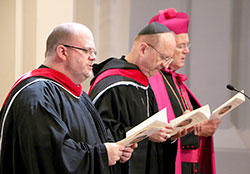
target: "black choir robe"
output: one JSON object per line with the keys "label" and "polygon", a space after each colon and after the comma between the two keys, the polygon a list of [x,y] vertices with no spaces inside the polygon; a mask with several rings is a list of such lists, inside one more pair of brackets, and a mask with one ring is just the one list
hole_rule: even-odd
{"label": "black choir robe", "polygon": [[113,167],[108,167],[108,158],[106,149],[103,143],[113,140],[112,136],[106,129],[103,122],[86,94],[82,90],[81,86],[76,86],[71,80],[61,73],[43,66],[43,67],[32,71],[21,77],[15,84],[5,101],[0,114],[0,174],[15,173],[38,173],[45,174],[58,173],[62,174],[71,173],[102,174],[119,173],[119,171],[115,171]]}
{"label": "black choir robe", "polygon": [[[89,95],[104,121],[111,131],[116,141],[123,139],[126,135],[126,131],[137,125],[158,111],[157,105],[152,91],[149,85],[147,77],[146,78],[136,65],[128,63],[123,56],[121,59],[111,58],[98,65],[96,63],[93,68],[94,74],[95,76],[91,82],[91,85]],[[170,140],[164,143],[153,143],[147,139],[140,142],[138,148],[134,150],[133,155],[129,162],[130,168],[130,172],[133,174],[155,173],[159,174],[164,173],[174,173],[175,168],[174,163],[175,159],[169,159],[164,149],[170,144]]]}

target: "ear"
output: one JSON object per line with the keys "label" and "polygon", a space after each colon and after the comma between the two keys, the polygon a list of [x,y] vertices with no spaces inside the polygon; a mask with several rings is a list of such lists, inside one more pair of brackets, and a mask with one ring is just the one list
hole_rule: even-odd
{"label": "ear", "polygon": [[138,47],[139,50],[138,51],[141,56],[145,54],[146,52],[148,47],[146,43],[145,42],[141,42],[139,45],[139,49]]}
{"label": "ear", "polygon": [[62,45],[58,45],[56,49],[56,53],[58,57],[62,60],[66,60],[68,55],[67,50],[67,48]]}

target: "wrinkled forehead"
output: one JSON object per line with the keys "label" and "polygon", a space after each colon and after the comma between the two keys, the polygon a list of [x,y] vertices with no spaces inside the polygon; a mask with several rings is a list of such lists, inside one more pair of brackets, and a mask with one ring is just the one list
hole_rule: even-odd
{"label": "wrinkled forehead", "polygon": [[175,36],[176,44],[179,45],[177,44],[182,44],[185,43],[183,44],[189,43],[189,37],[188,33],[181,33],[183,34],[178,34]]}

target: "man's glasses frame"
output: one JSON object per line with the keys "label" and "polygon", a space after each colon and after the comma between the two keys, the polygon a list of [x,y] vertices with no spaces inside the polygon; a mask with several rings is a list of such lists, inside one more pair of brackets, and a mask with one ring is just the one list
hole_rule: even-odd
{"label": "man's glasses frame", "polygon": [[173,58],[171,57],[167,57],[162,54],[152,45],[148,43],[146,43],[148,46],[152,48],[160,55],[161,59],[165,60],[164,61],[164,63],[166,63],[173,60]]}
{"label": "man's glasses frame", "polygon": [[65,44],[61,44],[66,47],[71,48],[77,49],[83,51],[88,54],[92,56],[97,56],[97,52],[96,51],[89,48],[90,49],[84,48],[82,48],[70,45]]}

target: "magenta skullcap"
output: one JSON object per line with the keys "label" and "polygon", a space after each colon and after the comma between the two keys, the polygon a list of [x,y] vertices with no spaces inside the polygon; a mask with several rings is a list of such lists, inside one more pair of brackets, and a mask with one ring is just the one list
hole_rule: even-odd
{"label": "magenta skullcap", "polygon": [[160,10],[157,15],[152,18],[149,23],[155,22],[160,23],[166,26],[167,27],[176,34],[187,33],[188,33],[189,17],[186,13],[182,12],[177,12],[176,9],[172,8],[168,8],[170,9]]}

